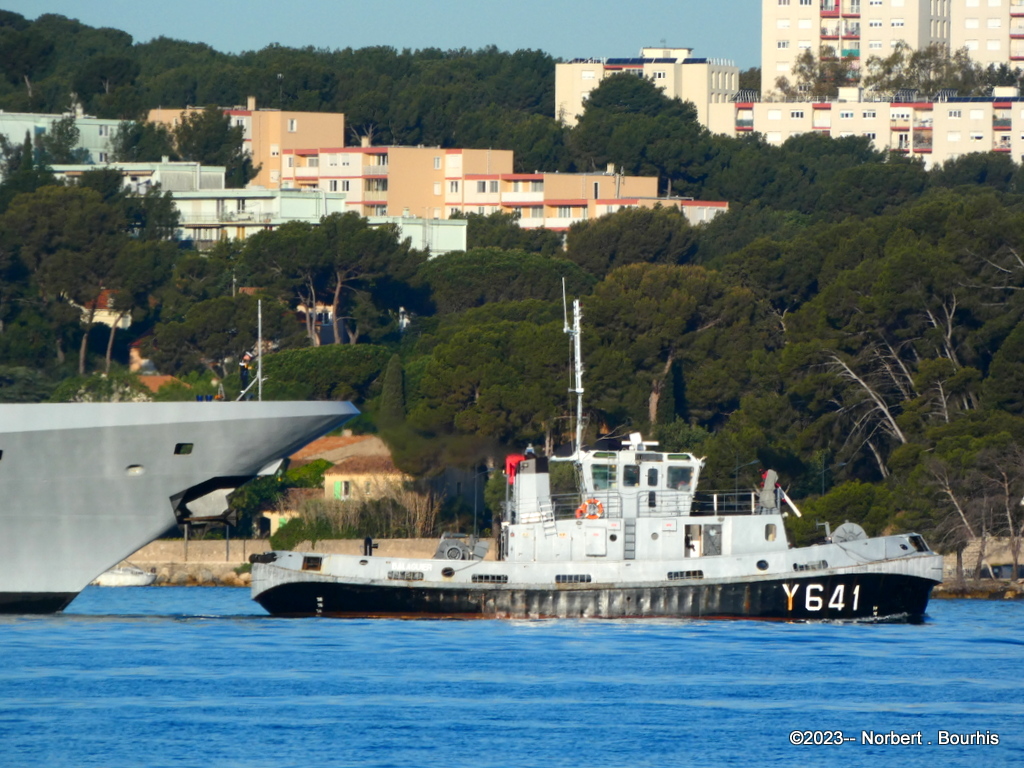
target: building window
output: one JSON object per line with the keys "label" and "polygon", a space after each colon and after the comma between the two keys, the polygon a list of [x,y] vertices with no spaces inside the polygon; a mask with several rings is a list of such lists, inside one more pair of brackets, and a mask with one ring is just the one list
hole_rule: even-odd
{"label": "building window", "polygon": [[456,181],[450,181],[449,186],[449,192],[454,193],[459,193],[459,183],[456,179]]}
{"label": "building window", "polygon": [[804,110],[794,110],[790,112],[790,119],[804,119]]}
{"label": "building window", "polygon": [[297,119],[288,119],[288,132],[297,132]]}
{"label": "building window", "polygon": [[270,149],[270,153],[272,157],[276,157],[280,155],[280,149],[279,145],[275,144],[271,144]]}
{"label": "building window", "polygon": [[436,155],[433,159],[433,166],[435,170],[441,169],[441,157]]}
{"label": "building window", "polygon": [[811,6],[812,4],[812,0],[800,0],[800,5],[803,6]]}
{"label": "building window", "polygon": [[882,47],[882,42],[877,40],[869,41],[868,48],[871,50],[880,50]]}
{"label": "building window", "polygon": [[987,27],[990,29],[997,29],[1001,28],[1001,18],[989,18],[987,21]]}
{"label": "building window", "polygon": [[531,182],[531,190],[529,191],[536,192],[543,192],[543,181],[536,180]]}
{"label": "building window", "polygon": [[894,18],[891,22],[891,26],[895,28],[898,27],[904,27],[905,25],[904,19],[900,18]]}
{"label": "building window", "polygon": [[789,6],[790,4],[789,0],[778,0],[778,5],[781,6]]}
{"label": "building window", "polygon": [[98,135],[102,137],[109,136],[109,125],[98,125]]}
{"label": "building window", "polygon": [[811,29],[812,27],[810,19],[798,19],[798,29]]}
{"label": "building window", "polygon": [[864,136],[872,140],[876,139],[878,135],[874,132],[865,132]]}
{"label": "building window", "polygon": [[790,19],[777,19],[777,29],[790,29]]}
{"label": "building window", "polygon": [[862,117],[866,119],[873,119],[877,117],[877,112],[874,110],[867,110],[862,113]]}
{"label": "building window", "polygon": [[961,139],[961,133],[957,131],[957,132],[952,131],[947,133],[947,142],[959,142]]}
{"label": "building window", "polygon": [[289,168],[293,168],[294,166],[294,156],[290,155],[286,157],[286,167]]}
{"label": "building window", "polygon": [[338,180],[330,180],[328,183],[328,191],[333,192],[338,192]]}
{"label": "building window", "polygon": [[307,167],[319,167],[319,157],[308,157],[306,162]]}
{"label": "building window", "polygon": [[788,40],[781,40],[777,42],[777,49],[787,49],[791,46]]}
{"label": "building window", "polygon": [[979,120],[984,119],[984,111],[980,109],[972,109],[969,114],[971,120]]}
{"label": "building window", "polygon": [[557,218],[568,218],[572,217],[572,208],[569,206],[557,206]]}
{"label": "building window", "polygon": [[883,25],[881,19],[870,19],[868,23],[869,28],[881,28]]}
{"label": "building window", "polygon": [[653,79],[665,79],[667,75],[665,71],[655,71],[653,74]]}
{"label": "building window", "polygon": [[972,132],[970,135],[970,140],[974,142],[983,141],[984,137],[982,133]]}
{"label": "building window", "polygon": [[767,120],[781,120],[781,110],[777,109],[770,109],[767,113]]}
{"label": "building window", "polygon": [[98,163],[106,163],[108,160],[108,153],[104,152],[98,152]]}
{"label": "building window", "polygon": [[956,110],[949,110],[948,115],[949,119],[960,119],[962,116],[962,111],[958,109]]}
{"label": "building window", "polygon": [[970,39],[965,41],[964,47],[969,51],[974,51],[978,50],[978,40],[974,39]]}
{"label": "building window", "polygon": [[434,182],[433,187],[433,191],[434,195],[442,195],[441,182]]}
{"label": "building window", "polygon": [[492,193],[497,193],[499,190],[499,184],[497,180],[491,180],[489,183],[489,191]]}
{"label": "building window", "polygon": [[486,193],[487,184],[486,181],[477,181],[477,193]]}
{"label": "building window", "polygon": [[840,119],[851,119],[855,116],[853,111],[840,111],[839,116]]}
{"label": "building window", "polygon": [[798,41],[798,48],[801,50],[807,50],[811,48],[811,41]]}
{"label": "building window", "polygon": [[341,166],[346,167],[350,165],[350,159],[348,155],[343,155],[342,157]]}
{"label": "building window", "polygon": [[341,191],[347,192],[350,191],[350,181],[348,180],[342,180],[341,185]]}
{"label": "building window", "polygon": [[970,29],[979,29],[979,19],[975,18],[967,18],[965,21],[965,28]]}

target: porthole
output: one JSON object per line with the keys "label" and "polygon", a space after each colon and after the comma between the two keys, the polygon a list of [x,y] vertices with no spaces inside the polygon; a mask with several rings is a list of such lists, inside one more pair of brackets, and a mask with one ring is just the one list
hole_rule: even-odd
{"label": "porthole", "polygon": [[613,542],[617,541],[617,535],[613,533],[609,535],[609,539],[612,543]]}
{"label": "porthole", "polygon": [[756,565],[757,569],[763,571],[768,569],[769,565],[766,560],[759,560]]}
{"label": "porthole", "polygon": [[652,540],[656,540],[659,538],[659,534],[656,532],[655,532],[651,534],[651,538]]}
{"label": "porthole", "polygon": [[452,567],[447,567],[442,569],[441,573],[443,577],[450,578],[455,575],[455,571]]}
{"label": "porthole", "polygon": [[361,565],[366,565],[368,564],[368,560],[362,559],[364,560],[360,560],[359,563]]}
{"label": "porthole", "polygon": [[144,466],[140,465],[129,465],[125,471],[128,476],[139,476],[144,474],[145,470]]}

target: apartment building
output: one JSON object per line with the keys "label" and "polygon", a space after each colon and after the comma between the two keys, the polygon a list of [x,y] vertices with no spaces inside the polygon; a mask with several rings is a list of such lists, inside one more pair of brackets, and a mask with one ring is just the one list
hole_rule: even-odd
{"label": "apartment building", "polygon": [[992,152],[1009,153],[1015,160],[1024,156],[1024,102],[1015,88],[1000,88],[992,98],[984,99],[950,97],[942,101],[915,99],[905,102],[865,101],[860,88],[842,88],[837,101],[822,103],[747,102],[728,105],[713,117],[713,131],[735,136],[757,131],[770,143],[778,145],[793,136],[809,132],[820,133],[834,137],[867,136],[877,150],[899,152],[918,158],[929,168],[972,152]]}
{"label": "apartment building", "polygon": [[364,142],[363,146],[297,150],[286,153],[281,182],[283,187],[347,194],[347,206],[365,216],[415,217],[445,221],[458,212],[488,215],[497,212],[517,214],[521,226],[565,230],[575,222],[597,217],[624,207],[650,207],[658,204],[679,207],[694,221],[706,220],[727,209],[727,203],[707,203],[658,197],[658,178],[624,176],[610,169],[602,173],[515,173],[512,150],[470,149],[447,149],[427,147],[373,147]]}
{"label": "apartment building", "polygon": [[628,73],[647,78],[663,89],[668,96],[692,102],[696,106],[699,121],[706,125],[709,104],[729,102],[739,89],[739,70],[733,62],[721,59],[694,58],[690,48],[643,48],[637,58],[575,59],[567,63],[556,63],[556,117],[568,126],[575,126],[590,92],[611,74]]}
{"label": "apartment building", "polygon": [[116,119],[104,119],[85,115],[80,110],[67,114],[22,113],[0,112],[0,132],[11,145],[22,145],[27,135],[33,142],[37,137],[48,132],[54,123],[72,114],[75,118],[75,124],[79,131],[79,138],[75,149],[84,149],[88,154],[86,161],[90,163],[104,163],[108,160],[111,148],[110,143],[118,129],[120,121]]}
{"label": "apartment building", "polygon": [[851,57],[857,69],[872,56],[885,57],[901,40],[916,50],[934,43],[946,45],[952,50],[966,49],[974,60],[984,66],[1024,62],[1024,0],[762,0],[762,91],[769,94],[779,76],[790,78],[794,62],[807,49],[817,56]]}
{"label": "apartment building", "polygon": [[[304,147],[341,146],[345,144],[345,116],[339,113],[298,112],[273,109],[257,109],[255,97],[249,97],[245,108],[239,107],[223,108],[233,125],[243,128],[243,147],[252,157],[254,166],[260,168],[258,175],[250,182],[250,186],[272,189],[282,188],[283,164],[288,153]],[[195,106],[184,109],[154,109],[149,112],[148,121],[163,124],[173,129],[180,121],[183,115],[203,111]]]}
{"label": "apartment building", "polygon": [[856,70],[871,56],[886,57],[901,40],[917,50],[933,43],[951,44],[953,23],[952,6],[954,2],[1000,2],[1005,4],[1010,0],[762,0],[762,93],[770,93],[779,77],[791,79],[794,62],[807,50],[812,51],[816,58],[850,58]]}
{"label": "apartment building", "polygon": [[58,180],[77,180],[84,173],[101,169],[115,170],[121,173],[125,188],[136,194],[143,194],[150,188],[159,186],[162,191],[180,192],[202,190],[218,190],[224,188],[226,168],[222,166],[202,166],[199,162],[185,161],[170,161],[166,158],[160,162],[112,162],[101,164],[60,164],[51,166],[51,171]]}
{"label": "apartment building", "polygon": [[952,18],[958,21],[951,26],[951,45],[954,50],[966,48],[972,57],[983,65],[1008,63],[1015,67],[1021,66],[1024,61],[1024,0],[952,0]]}

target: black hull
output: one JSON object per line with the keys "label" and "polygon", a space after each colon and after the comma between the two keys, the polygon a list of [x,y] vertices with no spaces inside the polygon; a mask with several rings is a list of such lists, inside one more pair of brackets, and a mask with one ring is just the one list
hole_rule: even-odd
{"label": "black hull", "polygon": [[348,584],[328,581],[307,581],[278,585],[253,598],[271,614],[284,617],[324,616],[335,617],[501,618],[733,618],[794,621],[813,620],[901,620],[913,622],[922,621],[935,581],[913,576],[871,573],[832,575],[721,583],[692,582],[644,587],[582,585],[542,588],[491,587],[446,585],[433,587],[402,583],[394,586]]}
{"label": "black hull", "polygon": [[0,614],[46,614],[60,612],[76,597],[78,593],[0,593]]}

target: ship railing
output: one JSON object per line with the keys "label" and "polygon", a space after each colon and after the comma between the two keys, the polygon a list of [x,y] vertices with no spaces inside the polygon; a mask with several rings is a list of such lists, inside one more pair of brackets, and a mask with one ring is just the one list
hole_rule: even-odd
{"label": "ship railing", "polygon": [[724,515],[753,515],[763,511],[760,505],[760,492],[752,490],[746,491],[719,491],[699,492],[694,495],[692,514],[696,516]]}
{"label": "ship railing", "polygon": [[[588,494],[582,497],[579,493],[553,495],[551,499],[553,512],[555,519],[572,519],[577,517],[577,510],[583,509],[581,516],[600,513],[603,518],[622,518],[622,500],[618,493],[605,491]],[[595,501],[600,505],[599,509],[594,505],[587,507],[587,503]]]}

